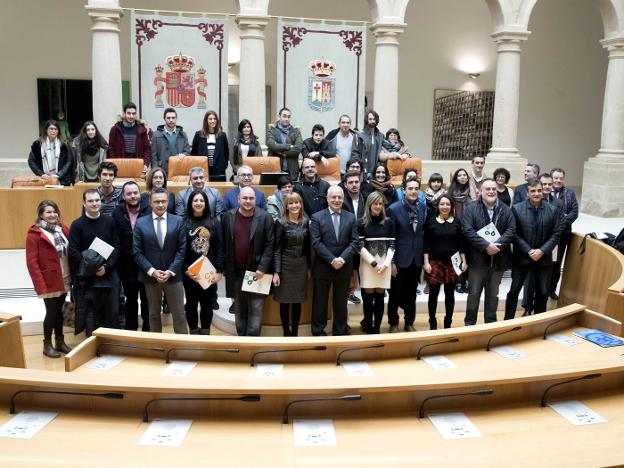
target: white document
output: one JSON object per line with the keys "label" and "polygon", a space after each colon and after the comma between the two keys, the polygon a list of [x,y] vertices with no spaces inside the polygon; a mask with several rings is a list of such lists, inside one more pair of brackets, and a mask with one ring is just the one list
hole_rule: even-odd
{"label": "white document", "polygon": [[351,377],[368,376],[372,376],[373,372],[367,362],[345,362],[341,364],[347,375]]}
{"label": "white document", "polygon": [[193,420],[176,420],[156,419],[152,421],[139,442],[139,445],[177,447],[181,446],[187,433],[191,426]]}
{"label": "white document", "polygon": [[112,369],[120,363],[125,359],[123,356],[111,355],[103,355],[88,365],[87,367],[91,369],[103,370],[106,371]]}
{"label": "white document", "polygon": [[244,275],[241,290],[245,292],[267,295],[269,294],[272,281],[272,274],[264,274],[262,278],[258,280],[254,272],[250,271],[246,271]]}
{"label": "white document", "polygon": [[443,355],[436,355],[432,356],[428,356],[422,357],[422,360],[433,368],[438,370],[453,369],[458,368],[455,364]]}
{"label": "white document", "polygon": [[0,437],[24,439],[30,439],[42,429],[56,417],[59,413],[52,412],[22,411],[4,424],[0,429]]}
{"label": "white document", "polygon": [[216,270],[208,258],[202,255],[192,264],[188,267],[187,271],[200,278],[196,281],[204,290],[209,288],[213,284],[215,283],[216,277],[215,279]]}
{"label": "white document", "polygon": [[284,364],[256,364],[256,378],[282,378],[283,374]]}
{"label": "white document", "polygon": [[557,261],[558,255],[558,245],[556,245],[554,249],[553,249],[551,253],[551,257],[553,261]]}
{"label": "white document", "polygon": [[606,419],[579,401],[563,401],[565,402],[550,403],[547,405],[574,425],[586,425],[604,423],[608,422]]}
{"label": "white document", "polygon": [[325,420],[293,420],[293,426],[294,446],[327,446],[336,445],[336,437],[332,419],[327,419]]}
{"label": "white document", "polygon": [[102,240],[97,236],[92,242],[89,249],[96,251],[100,255],[107,261],[109,257],[114,250],[114,247]]}
{"label": "white document", "polygon": [[434,426],[442,436],[444,439],[457,439],[482,437],[480,431],[476,428],[465,414],[460,412],[456,413],[450,413],[430,415],[428,417]]}
{"label": "white document", "polygon": [[522,358],[526,356],[526,354],[510,346],[498,346],[490,348],[490,349],[499,355],[508,359],[517,359]]}
{"label": "white document", "polygon": [[547,340],[548,340],[559,343],[566,346],[573,346],[578,344],[582,342],[581,341],[573,337],[564,335],[562,334],[553,334],[551,335],[547,335]]}
{"label": "white document", "polygon": [[459,277],[462,273],[461,267],[462,263],[461,257],[458,251],[452,255],[450,259],[454,270]]}
{"label": "white document", "polygon": [[485,240],[491,243],[495,243],[500,237],[500,234],[496,227],[494,223],[490,222],[490,223],[481,229],[477,231],[477,234]]}
{"label": "white document", "polygon": [[166,368],[161,375],[168,376],[186,376],[190,374],[190,373],[197,364],[196,362],[178,361],[172,361]]}

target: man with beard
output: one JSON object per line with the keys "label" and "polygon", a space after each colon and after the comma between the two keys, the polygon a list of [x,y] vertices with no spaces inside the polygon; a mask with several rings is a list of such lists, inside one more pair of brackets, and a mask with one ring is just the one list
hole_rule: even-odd
{"label": "man with beard", "polygon": [[290,122],[292,114],[289,108],[282,108],[278,114],[279,118],[276,123],[269,126],[266,135],[266,142],[268,149],[268,156],[276,156],[280,157],[282,171],[288,172],[291,180],[296,180],[299,172],[299,156],[303,147],[303,142],[300,130],[292,126]]}
{"label": "man with beard", "polygon": [[384,138],[384,136],[378,128],[379,120],[379,114],[375,111],[371,109],[366,113],[366,124],[364,128],[360,133],[363,143],[362,158],[364,162],[363,172],[367,178],[371,177],[375,167],[379,161],[379,156]]}

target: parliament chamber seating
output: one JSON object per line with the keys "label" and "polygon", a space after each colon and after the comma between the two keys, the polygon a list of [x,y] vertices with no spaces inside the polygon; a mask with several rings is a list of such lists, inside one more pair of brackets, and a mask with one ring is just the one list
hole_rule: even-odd
{"label": "parliament chamber seating", "polygon": [[341,178],[340,165],[340,160],[336,157],[332,158],[327,158],[328,163],[327,166],[323,165],[322,162],[318,161],[316,162],[317,174],[320,178],[330,183],[335,182],[340,182]]}
{"label": "parliament chamber seating", "polygon": [[45,179],[39,176],[31,175],[19,175],[12,177],[11,183],[11,188],[24,188],[41,187],[53,185],[60,185],[57,177]]}
{"label": "parliament chamber seating", "polygon": [[415,157],[410,157],[404,160],[398,159],[389,159],[387,162],[387,168],[393,184],[398,185],[402,183],[403,176],[406,171],[410,169],[415,169],[418,175],[418,179],[422,181],[422,159]]}
{"label": "parliament chamber seating", "polygon": [[143,160],[140,158],[106,158],[106,160],[115,164],[118,170],[115,180],[116,184],[122,184],[127,181],[136,181],[134,182],[144,181],[145,177],[143,170]]}
{"label": "parliament chamber seating", "polygon": [[203,167],[206,179],[207,181],[209,176],[208,164],[208,160],[206,156],[186,156],[182,158],[175,156],[170,156],[168,163],[168,175],[167,173],[168,182],[178,182],[188,185],[190,179],[189,174],[191,169],[195,167]]}
{"label": "parliament chamber seating", "polygon": [[252,156],[252,157],[243,157],[243,164],[252,168],[254,176],[253,177],[253,184],[258,185],[260,181],[261,173],[276,173],[281,172],[280,163],[280,158],[275,156]]}

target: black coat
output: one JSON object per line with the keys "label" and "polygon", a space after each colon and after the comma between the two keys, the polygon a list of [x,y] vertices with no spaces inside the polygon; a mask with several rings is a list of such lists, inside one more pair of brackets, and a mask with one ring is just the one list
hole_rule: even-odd
{"label": "black coat", "polygon": [[[354,215],[343,208],[340,214],[340,226],[338,240],[336,237],[333,223],[329,209],[325,209],[311,216],[310,233],[311,243],[316,253],[313,263],[312,272],[314,278],[327,279],[338,277],[350,277],[353,270],[353,259],[358,250],[358,244],[357,223]],[[341,269],[335,270],[330,263],[337,257],[341,257],[345,262]]]}
{"label": "black coat", "polygon": [[[59,183],[64,186],[70,185],[74,183],[72,164],[72,155],[68,145],[62,143],[60,150],[58,168],[58,175]],[[43,175],[43,161],[41,153],[41,148],[40,141],[36,139],[31,146],[31,150],[28,159],[28,165],[35,175],[39,176]]]}
{"label": "black coat", "polygon": [[464,207],[461,218],[465,244],[467,261],[469,268],[492,268],[496,270],[505,270],[511,268],[511,251],[510,247],[514,239],[516,228],[515,220],[510,208],[501,201],[496,204],[493,217],[494,223],[501,237],[497,242],[501,251],[492,257],[486,251],[489,243],[476,233],[491,222],[485,205],[481,200],[470,203]]}
{"label": "black coat", "polygon": [[542,200],[538,208],[533,207],[529,199],[513,206],[512,210],[516,226],[516,234],[514,242],[514,264],[532,264],[533,262],[527,254],[531,249],[540,249],[544,254],[538,262],[544,265],[552,265],[552,251],[558,244],[565,227],[565,219],[561,209],[553,204]]}
{"label": "black coat", "polygon": [[[272,273],[274,233],[273,220],[271,216],[265,211],[257,207],[254,211],[253,218],[250,230],[250,245],[246,268],[249,271],[260,271],[264,273]],[[221,220],[222,230],[223,253],[226,260],[224,271],[226,279],[226,293],[227,297],[235,297],[235,279],[237,274],[234,261],[235,255],[235,245],[234,234],[236,215],[238,208],[234,208],[224,213]]]}
{"label": "black coat", "polygon": [[[123,202],[115,208],[112,214],[112,218],[115,224],[121,246],[121,254],[117,266],[119,276],[123,282],[129,281],[134,282],[138,282],[138,276],[139,270],[133,256],[133,231],[125,202]],[[139,210],[138,218],[139,218],[151,213],[151,207],[141,204]]]}
{"label": "black coat", "polygon": [[297,181],[294,187],[294,191],[302,197],[305,214],[309,217],[327,207],[327,193],[330,187],[329,183],[318,176],[315,178],[314,182],[309,182],[302,176],[299,181]]}
{"label": "black coat", "polygon": [[[229,147],[227,135],[223,132],[216,137],[215,146],[215,151],[213,161],[213,167],[208,176],[224,176],[229,160]],[[192,144],[191,155],[196,156],[208,156],[207,138],[201,136],[201,131],[197,131],[194,136]]]}

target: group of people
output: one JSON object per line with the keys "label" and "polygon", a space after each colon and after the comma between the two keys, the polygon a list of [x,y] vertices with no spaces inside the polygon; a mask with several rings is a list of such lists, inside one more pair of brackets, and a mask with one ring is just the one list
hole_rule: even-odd
{"label": "group of people", "polygon": [[[49,199],[39,204],[35,224],[29,229],[26,245],[28,266],[37,294],[44,299],[47,314],[44,323],[44,354],[53,358],[70,350],[62,336],[62,308],[71,285],[76,309],[76,334],[84,330],[88,336],[99,326],[137,330],[140,300],[141,330],[160,332],[162,308],[171,311],[175,333],[209,334],[213,309],[218,308],[216,283],[225,275],[226,295],[232,299],[237,333],[242,336],[258,336],[261,332],[265,296],[245,290],[246,282],[270,275],[275,301],[279,303],[284,336],[297,336],[310,272],[313,284],[311,333],[319,337],[327,334],[329,294],[332,290],[332,335],[348,335],[347,304],[360,284],[364,317],[360,324],[365,333],[380,333],[387,294],[389,332],[399,332],[399,307],[404,311],[404,331],[414,331],[417,288],[422,272],[429,288],[429,328],[437,329],[437,303],[440,290],[445,290],[444,328],[452,326],[455,290],[466,278],[469,290],[464,325],[475,325],[481,294],[485,289],[484,322],[497,320],[498,290],[504,270],[512,268],[512,284],[505,304],[505,320],[515,317],[519,292],[524,285],[526,313],[546,311],[548,295],[555,298],[560,266],[578,208],[574,192],[564,187],[565,173],[560,167],[540,175],[536,164],[526,165],[525,182],[513,191],[507,186],[511,174],[503,167],[495,170],[491,179],[484,174],[485,157],[474,156],[470,170],[456,169],[446,189],[442,174],[432,174],[424,192],[416,170],[406,170],[400,188],[393,187],[384,161],[408,157],[396,128],[385,139],[376,127],[380,119],[374,111],[367,112],[368,125],[362,133],[351,130],[348,116],[341,116],[338,128],[326,137],[319,124],[301,147],[304,156],[299,170],[297,130],[289,126],[290,110],[281,109],[278,122],[268,130],[267,144],[280,154],[286,174],[279,179],[275,193],[267,198],[253,184],[253,170],[236,157],[238,185],[223,195],[209,185],[203,168],[191,168],[189,187],[175,195],[167,190],[166,158],[146,160],[146,192],[141,193],[136,181],[126,182],[120,189],[113,186],[117,168],[111,161],[99,161],[96,174],[101,186],[83,192],[84,213],[68,227],[61,220],[59,207]],[[329,157],[345,158],[342,181],[334,186],[317,176],[317,166]],[[236,151],[239,155],[260,150],[249,121],[243,120]],[[206,150],[210,168],[218,167],[219,138],[204,138],[198,131],[192,146]],[[197,275],[187,269],[204,255],[215,269],[212,284],[204,290]],[[183,131],[177,126],[174,132],[155,133],[151,147],[173,146]],[[128,137],[122,121],[118,136],[137,153],[146,146]],[[206,130],[219,128],[218,117],[209,113],[204,120]],[[175,125],[175,115],[165,110],[165,129]],[[43,145],[46,155],[57,155],[57,149]],[[103,253],[97,244],[102,242],[109,250]]]}

